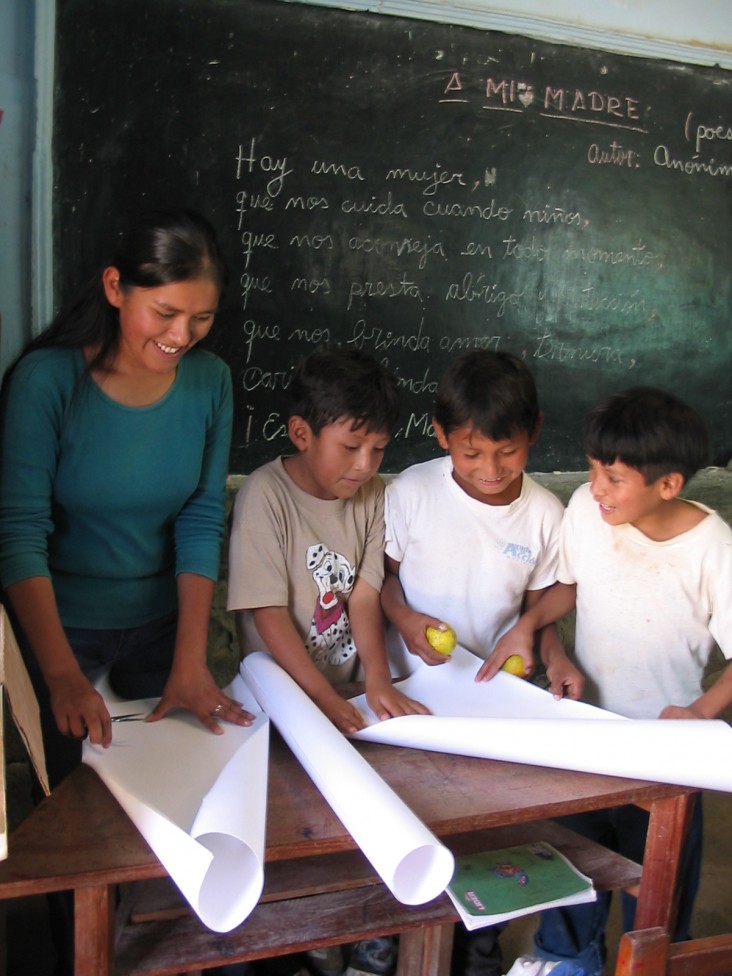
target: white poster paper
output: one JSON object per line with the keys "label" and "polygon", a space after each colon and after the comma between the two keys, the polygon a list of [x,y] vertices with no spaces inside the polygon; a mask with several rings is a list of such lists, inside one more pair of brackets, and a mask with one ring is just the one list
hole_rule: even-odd
{"label": "white poster paper", "polygon": [[284,670],[268,654],[257,652],[247,656],[241,666],[241,673],[250,688],[308,774],[381,878],[398,900],[407,905],[423,904],[435,898],[445,889],[453,874],[454,860],[452,853],[439,841],[390,788]]}
{"label": "white poster paper", "polygon": [[[96,771],[139,830],[204,925],[217,932],[229,932],[247,918],[256,905],[262,891],[270,724],[239,676],[225,692],[257,717],[251,728],[222,723],[224,735],[213,735],[189,712],[175,711],[156,723],[135,721],[114,724],[112,745],[107,749],[84,742],[83,760]],[[158,700],[114,702],[106,701],[112,716],[137,712],[148,715]]]}
{"label": "white poster paper", "polygon": [[370,724],[354,738],[453,754],[575,770],[721,791],[732,792],[732,765],[723,758],[732,754],[732,729],[722,720],[634,720],[570,699],[557,700],[548,692],[501,671],[490,682],[475,682],[474,677],[482,662],[465,649],[457,647],[448,663],[432,667],[424,665],[395,687],[430,708],[431,716],[404,716],[381,723],[369,708],[363,695],[352,700]]}

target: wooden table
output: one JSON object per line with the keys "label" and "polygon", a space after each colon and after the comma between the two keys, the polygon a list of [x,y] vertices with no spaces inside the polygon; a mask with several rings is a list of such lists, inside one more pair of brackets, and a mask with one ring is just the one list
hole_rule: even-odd
{"label": "wooden table", "polygon": [[[197,972],[202,967],[352,941],[377,934],[400,933],[399,976],[439,976],[447,970],[456,915],[445,895],[422,907],[403,907],[390,894],[283,742],[273,733],[270,758],[265,884],[262,902],[241,926],[226,936],[210,932],[190,912],[168,911],[154,921],[130,921],[129,903],[145,904],[141,896],[151,879],[166,878],[166,872],[124,812],[91,769],[82,765],[11,834],[8,859],[0,864],[0,899],[71,889],[75,892],[76,976],[123,976]],[[691,789],[619,778],[362,743],[358,749],[423,822],[455,852],[496,848],[541,837],[557,846],[594,880],[598,889],[630,888],[640,880],[636,929],[657,926],[669,930],[675,914],[675,883],[682,841],[688,826]],[[568,813],[616,806],[632,802],[650,809],[650,827],[643,869],[545,820]],[[115,912],[118,884],[127,894]]]}

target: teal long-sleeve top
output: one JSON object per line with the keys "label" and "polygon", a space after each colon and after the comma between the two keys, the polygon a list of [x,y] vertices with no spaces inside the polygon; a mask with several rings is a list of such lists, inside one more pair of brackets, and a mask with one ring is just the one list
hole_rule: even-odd
{"label": "teal long-sleeve top", "polygon": [[30,353],[18,363],[10,378],[2,418],[2,464],[0,468],[0,579],[4,588],[29,577],[51,577],[63,625],[96,629],[137,627],[166,615],[177,608],[176,575],[185,572],[217,579],[224,520],[225,491],[232,420],[232,397],[230,369],[217,357],[204,349],[191,350],[179,363],[174,383],[163,399],[148,407],[127,407],[107,397],[85,372],[81,351],[53,347]]}

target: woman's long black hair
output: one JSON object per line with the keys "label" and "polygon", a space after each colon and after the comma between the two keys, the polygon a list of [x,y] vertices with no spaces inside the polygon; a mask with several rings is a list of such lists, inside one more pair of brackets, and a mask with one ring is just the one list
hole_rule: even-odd
{"label": "woman's long black hair", "polygon": [[[229,277],[214,229],[204,217],[192,210],[180,209],[152,210],[142,214],[127,231],[120,235],[111,258],[103,265],[117,267],[121,290],[133,287],[150,288],[204,276],[210,277],[222,291]],[[62,309],[50,325],[24,348],[16,362],[32,351],[49,347],[84,348],[92,351],[92,358],[87,363],[87,372],[107,366],[114,360],[119,344],[119,313],[106,299],[102,278],[103,266],[87,283],[69,304]],[[3,381],[3,387],[12,370],[11,366]]]}

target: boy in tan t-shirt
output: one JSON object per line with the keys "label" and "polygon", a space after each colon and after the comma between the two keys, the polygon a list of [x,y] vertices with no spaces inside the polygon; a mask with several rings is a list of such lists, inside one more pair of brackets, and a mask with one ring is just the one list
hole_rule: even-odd
{"label": "boy in tan t-shirt", "polygon": [[[266,649],[343,733],[352,735],[366,724],[361,713],[338,693],[336,686],[353,680],[362,664],[369,706],[381,718],[427,712],[425,707],[394,690],[387,660],[380,595],[384,572],[384,486],[377,473],[398,417],[398,394],[395,381],[377,361],[361,352],[315,352],[297,367],[289,388],[291,400],[287,434],[297,451],[260,467],[246,479],[235,500],[229,556],[228,610],[234,610],[242,654]],[[388,976],[395,969],[396,939],[384,937],[366,940],[351,947],[345,976]],[[328,976],[338,976],[346,962],[341,946],[308,953],[307,968]],[[276,971],[265,965],[263,976],[281,976],[288,966],[296,976],[304,976],[296,958],[280,959]]]}
{"label": "boy in tan t-shirt", "polygon": [[228,609],[235,611],[242,654],[266,649],[342,732],[350,735],[365,725],[362,715],[333,687],[355,679],[359,661],[363,667],[368,704],[381,719],[428,710],[393,689],[386,653],[380,599],[384,568],[384,486],[377,472],[398,417],[398,394],[395,381],[374,358],[355,351],[315,352],[297,367],[288,390],[292,399],[287,431],[296,452],[264,465],[246,479],[235,500],[229,558]]}

